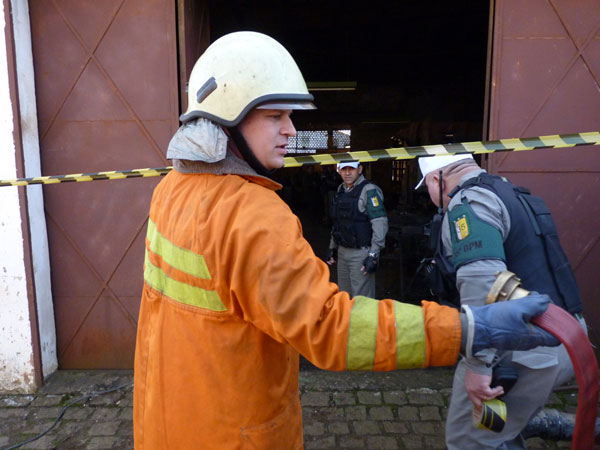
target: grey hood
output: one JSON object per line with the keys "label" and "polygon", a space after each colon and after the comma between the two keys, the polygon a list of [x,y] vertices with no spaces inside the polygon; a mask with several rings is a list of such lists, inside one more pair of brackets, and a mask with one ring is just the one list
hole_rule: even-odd
{"label": "grey hood", "polygon": [[169,144],[166,155],[168,159],[176,159],[194,161],[200,161],[210,163],[214,163],[225,159],[227,146],[228,138],[222,127],[204,118],[200,118],[183,124],[173,136]]}

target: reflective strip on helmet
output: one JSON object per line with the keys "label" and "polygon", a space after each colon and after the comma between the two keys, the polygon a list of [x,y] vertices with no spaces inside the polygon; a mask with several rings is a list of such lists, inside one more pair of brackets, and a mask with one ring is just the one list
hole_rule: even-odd
{"label": "reflective strip on helmet", "polygon": [[287,101],[283,100],[281,101],[277,101],[264,103],[257,106],[256,109],[263,109],[270,110],[268,109],[277,110],[312,110],[317,109],[313,103],[309,102]]}
{"label": "reflective strip on helmet", "polygon": [[394,302],[394,310],[396,326],[396,369],[421,368],[425,366],[426,350],[426,339],[425,335],[423,311],[421,307],[414,305]]}
{"label": "reflective strip on helmet", "polygon": [[146,251],[144,277],[145,282],[152,288],[162,293],[166,296],[178,302],[214,311],[226,311],[226,308],[216,291],[211,291],[180,282],[171,278],[160,268],[152,264],[148,256],[148,251]]}
{"label": "reflective strip on helmet", "polygon": [[149,220],[148,225],[147,238],[152,252],[162,257],[165,262],[174,268],[187,274],[203,279],[212,279],[205,261],[203,255],[197,254],[189,250],[178,247],[162,236],[156,227],[153,221]]}
{"label": "reflective strip on helmet", "polygon": [[375,354],[378,323],[379,301],[366,297],[358,296],[354,300],[354,304],[351,310],[348,334],[347,353],[347,370],[372,370],[374,365],[374,360]]}

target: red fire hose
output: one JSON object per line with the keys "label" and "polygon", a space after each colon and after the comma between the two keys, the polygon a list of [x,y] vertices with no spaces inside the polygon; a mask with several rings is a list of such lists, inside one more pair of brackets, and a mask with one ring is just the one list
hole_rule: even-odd
{"label": "red fire hose", "polygon": [[[547,310],[541,315],[532,319],[533,323],[552,334],[565,346],[574,369],[578,386],[578,405],[575,420],[571,449],[576,450],[593,450],[595,438],[596,416],[598,404],[599,382],[598,365],[589,339],[579,323],[569,312],[551,303]],[[486,304],[520,298],[530,293],[521,287],[521,280],[513,273],[509,271],[496,273],[496,279],[486,299]]]}
{"label": "red fire hose", "polygon": [[565,347],[570,357],[575,373],[578,386],[578,403],[572,440],[571,449],[576,450],[590,450],[594,449],[596,416],[598,404],[599,380],[597,362],[591,345],[587,336],[578,321],[568,312],[551,303],[545,313],[531,320],[534,324],[554,335]]}

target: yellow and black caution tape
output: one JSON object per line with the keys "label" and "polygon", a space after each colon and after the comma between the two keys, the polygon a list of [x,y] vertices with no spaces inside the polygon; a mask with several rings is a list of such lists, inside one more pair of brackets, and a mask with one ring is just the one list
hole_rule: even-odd
{"label": "yellow and black caution tape", "polygon": [[393,159],[397,160],[410,159],[418,157],[467,153],[479,154],[506,151],[518,151],[548,148],[562,148],[586,145],[600,145],[600,132],[583,133],[522,138],[505,139],[490,141],[483,141],[437,145],[392,148],[383,150],[376,150],[329,154],[310,155],[295,157],[286,157],[284,167],[294,167],[311,164],[333,164],[350,159],[362,162],[371,162],[383,159]]}
{"label": "yellow and black caution tape", "polygon": [[22,178],[11,180],[0,180],[0,187],[5,186],[20,186],[38,184],[50,184],[70,182],[81,182],[99,180],[113,180],[129,178],[148,177],[154,177],[167,174],[172,169],[172,165],[171,167],[135,169],[131,170],[99,172],[49,176],[45,176],[26,178]]}
{"label": "yellow and black caution tape", "polygon": [[[335,164],[341,161],[352,160],[363,162],[371,162],[386,159],[402,160],[425,156],[429,156],[470,153],[477,154],[511,151],[519,151],[549,148],[555,149],[581,146],[586,145],[600,145],[600,132],[585,132],[575,134],[553,135],[525,138],[518,138],[435,145],[404,147],[376,150],[296,156],[289,156],[284,158],[284,167],[299,167],[305,165],[326,164]],[[21,186],[35,184],[50,184],[68,182],[79,182],[99,180],[110,180],[130,178],[162,176],[172,170],[172,166],[167,167],[139,169],[130,170],[46,176],[8,180],[0,180],[0,186]]]}

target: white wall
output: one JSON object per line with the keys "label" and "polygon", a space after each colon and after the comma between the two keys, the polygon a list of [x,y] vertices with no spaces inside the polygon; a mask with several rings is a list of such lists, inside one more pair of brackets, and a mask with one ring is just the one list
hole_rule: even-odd
{"label": "white wall", "polygon": [[[31,329],[28,304],[27,287],[23,249],[23,239],[17,187],[2,187],[0,191],[0,248],[0,343],[0,384],[2,390],[17,391],[29,391],[35,387]],[[0,23],[3,30],[0,41],[0,179],[16,178],[15,146],[13,138],[13,115],[9,88],[5,34],[4,7],[1,3]]]}
{"label": "white wall", "polygon": [[[0,392],[32,392],[37,389],[33,353],[33,348],[39,344],[33,341],[29,303],[31,281],[35,281],[42,364],[42,376],[46,377],[57,369],[56,338],[50,283],[47,236],[43,208],[43,199],[40,185],[26,187],[34,276],[34,280],[28,280],[25,268],[24,241],[22,222],[25,218],[21,216],[20,200],[17,187],[0,187]],[[12,0],[13,17],[17,58],[17,69],[20,101],[22,137],[26,176],[39,175],[40,169],[33,71],[27,0]],[[0,24],[2,31],[0,38],[0,179],[17,179],[13,109],[8,80],[8,67],[5,34],[6,29],[4,4],[0,2]]]}
{"label": "white wall", "polygon": [[[43,374],[44,379],[58,369],[56,350],[56,336],[53,304],[50,277],[49,251],[44,210],[42,185],[32,185],[27,187],[27,197],[37,309]],[[28,5],[27,0],[12,0],[13,16],[17,65],[22,144],[24,152],[25,177],[41,176],[40,154],[35,91],[33,60]]]}

